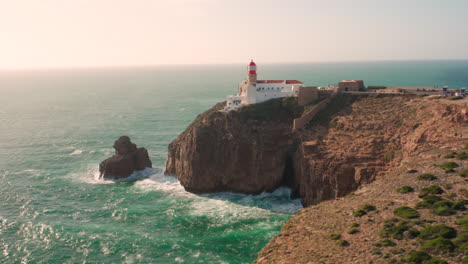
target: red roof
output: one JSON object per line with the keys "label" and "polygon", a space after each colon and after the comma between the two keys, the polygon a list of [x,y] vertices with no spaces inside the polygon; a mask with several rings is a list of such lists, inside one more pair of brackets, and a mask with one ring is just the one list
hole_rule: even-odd
{"label": "red roof", "polygon": [[250,66],[256,66],[256,65],[253,61],[252,59],[249,65]]}
{"label": "red roof", "polygon": [[295,84],[302,84],[304,83],[297,80],[257,80],[257,83],[278,83]]}
{"label": "red roof", "polygon": [[249,74],[256,74],[256,71],[249,71]]}

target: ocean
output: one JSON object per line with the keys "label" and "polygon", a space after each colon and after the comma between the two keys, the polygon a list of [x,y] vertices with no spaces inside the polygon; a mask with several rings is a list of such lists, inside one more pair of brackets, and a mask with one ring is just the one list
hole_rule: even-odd
{"label": "ocean", "polygon": [[[248,263],[254,261],[258,252],[280,231],[281,227],[301,206],[300,200],[290,200],[288,188],[281,188],[272,193],[253,195],[226,193],[198,195],[185,192],[174,177],[163,176],[168,144],[180,134],[197,115],[236,91],[238,82],[245,78],[246,65],[222,65],[218,66],[165,66],[122,68],[0,71],[0,263]],[[366,85],[409,86],[448,86],[453,88],[468,87],[468,61],[410,61],[406,62],[366,62],[287,64],[262,64],[257,61],[259,79],[295,79],[303,81],[307,85],[326,86],[344,79],[363,79]],[[133,142],[148,149],[154,168],[143,172],[148,178],[132,182],[106,182],[98,179],[98,164],[113,154],[112,143],[121,135],[129,135]]]}

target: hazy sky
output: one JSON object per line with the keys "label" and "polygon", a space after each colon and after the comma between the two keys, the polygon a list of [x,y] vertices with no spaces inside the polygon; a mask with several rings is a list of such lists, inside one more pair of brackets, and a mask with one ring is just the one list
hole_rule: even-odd
{"label": "hazy sky", "polygon": [[0,0],[0,68],[63,67],[175,64],[244,63],[251,58],[264,63],[322,61],[421,59],[468,59],[468,0]]}

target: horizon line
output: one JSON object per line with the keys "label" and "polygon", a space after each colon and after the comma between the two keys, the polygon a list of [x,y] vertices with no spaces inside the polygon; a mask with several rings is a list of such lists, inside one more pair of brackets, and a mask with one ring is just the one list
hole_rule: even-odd
{"label": "horizon line", "polygon": [[[0,72],[23,71],[38,71],[61,70],[75,70],[98,69],[114,69],[137,68],[169,67],[198,66],[218,66],[239,65],[248,64],[243,62],[227,62],[225,63],[180,63],[158,64],[125,64],[103,65],[85,65],[73,66],[65,65],[61,66],[27,67],[20,67],[4,68],[0,67]],[[467,57],[462,59],[393,59],[371,60],[331,60],[325,61],[326,60],[315,61],[283,61],[275,62],[269,61],[260,63],[265,65],[286,64],[321,64],[344,63],[357,63],[390,62],[419,62],[438,61],[442,62],[459,61],[468,61]]]}

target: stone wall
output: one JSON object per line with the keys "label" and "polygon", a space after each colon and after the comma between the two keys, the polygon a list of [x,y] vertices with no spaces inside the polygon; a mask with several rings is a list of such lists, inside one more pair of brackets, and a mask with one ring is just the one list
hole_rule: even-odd
{"label": "stone wall", "polygon": [[293,132],[297,130],[301,129],[308,123],[316,116],[316,114],[329,105],[331,101],[335,98],[338,93],[333,93],[331,96],[325,99],[315,106],[312,110],[308,112],[303,114],[300,118],[297,118],[293,120]]}
{"label": "stone wall", "polygon": [[344,80],[338,83],[338,91],[358,91],[365,88],[363,80]]}
{"label": "stone wall", "polygon": [[318,91],[317,87],[299,87],[298,100],[298,104],[302,106],[303,106],[317,99],[318,99]]}

